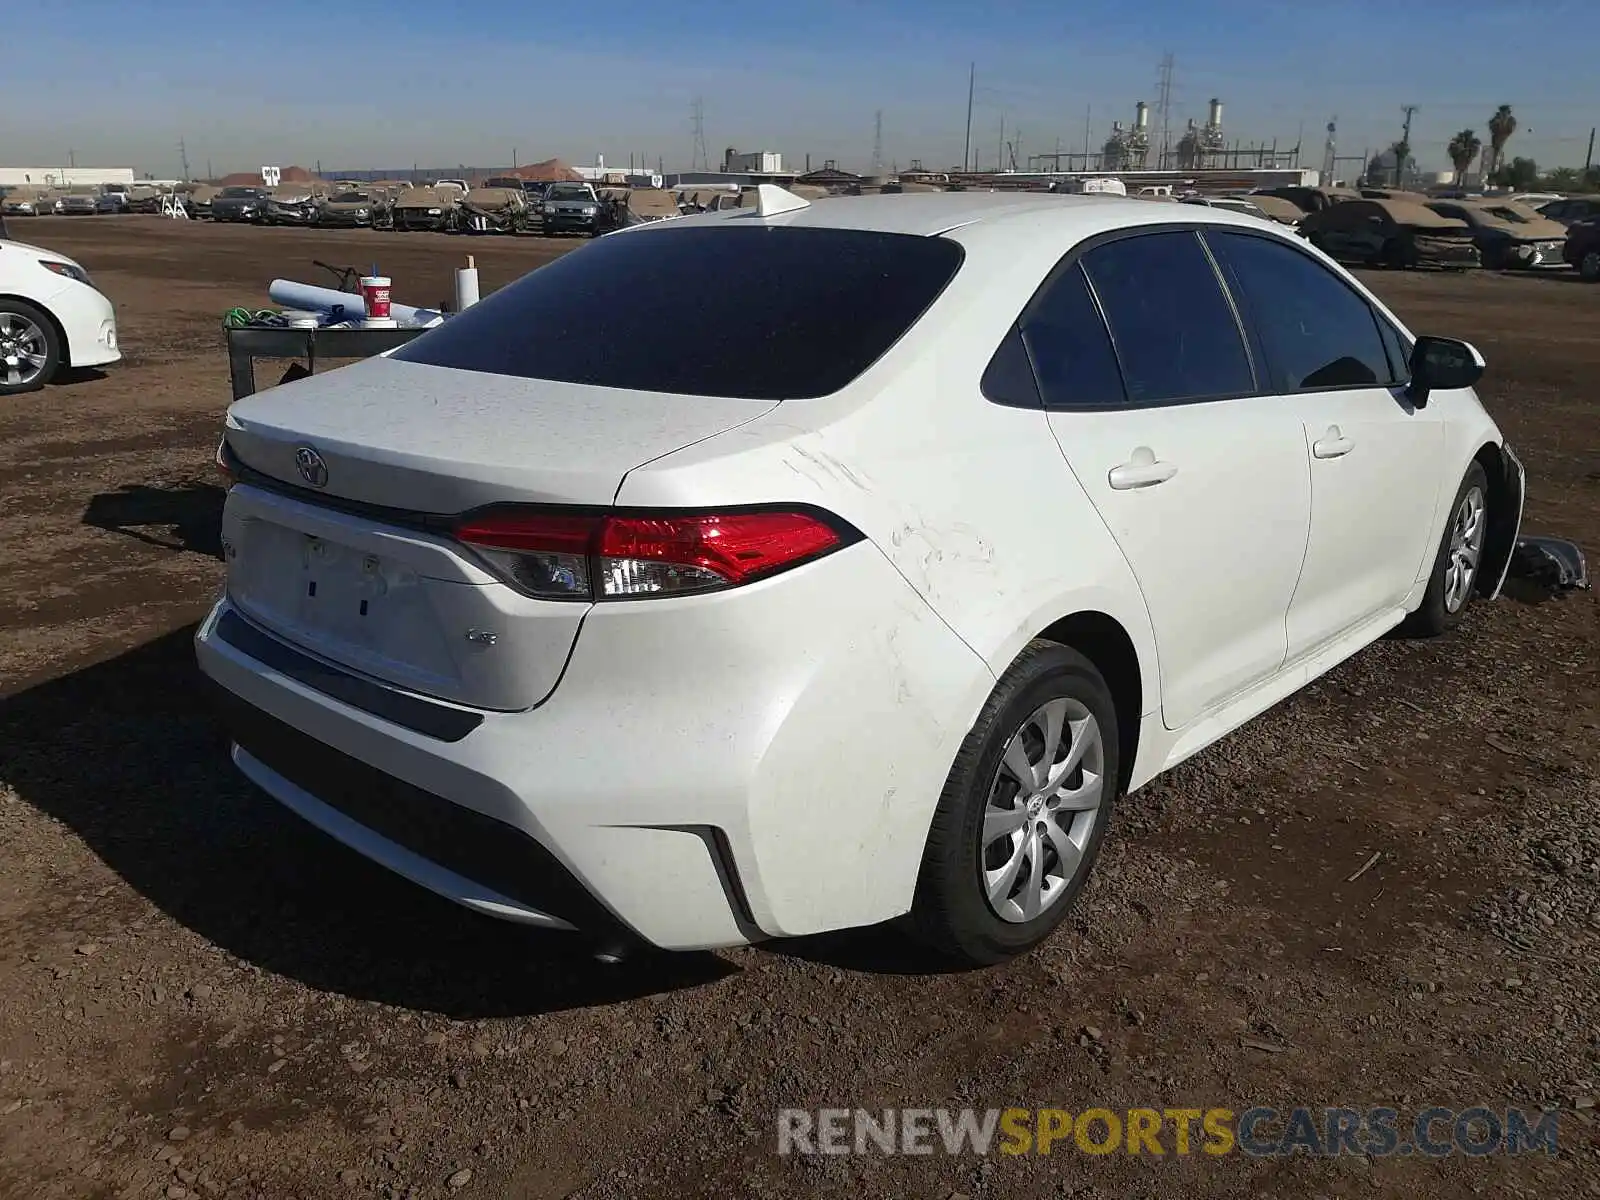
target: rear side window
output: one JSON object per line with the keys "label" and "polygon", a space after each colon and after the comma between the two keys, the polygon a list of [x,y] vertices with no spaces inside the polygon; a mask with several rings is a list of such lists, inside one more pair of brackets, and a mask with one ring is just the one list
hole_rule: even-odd
{"label": "rear side window", "polygon": [[1021,324],[1023,340],[1032,363],[1044,406],[1048,409],[1121,405],[1127,400],[1112,341],[1079,265],[1075,263],[1051,279],[1029,307]]}
{"label": "rear side window", "polygon": [[599,239],[527,275],[395,352],[395,359],[450,368],[605,387],[680,394],[774,400],[823,396],[845,387],[890,348],[918,320],[962,264],[962,248],[948,239],[843,229],[721,225],[623,234]]}
{"label": "rear side window", "polygon": [[1166,232],[1140,235],[1104,244],[1086,253],[1081,261],[1100,302],[1113,336],[1129,400],[1136,404],[1165,403],[1252,393],[1255,385],[1250,362],[1233,310],[1204,248],[1193,232]]}
{"label": "rear side window", "polygon": [[1272,390],[1279,392],[1388,384],[1395,378],[1377,321],[1369,304],[1332,272],[1308,256],[1268,238],[1210,230],[1205,236],[1256,332],[1268,361]]}

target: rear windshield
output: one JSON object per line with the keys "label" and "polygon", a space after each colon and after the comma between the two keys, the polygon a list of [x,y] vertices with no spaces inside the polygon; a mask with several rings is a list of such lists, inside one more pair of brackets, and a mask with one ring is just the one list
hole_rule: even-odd
{"label": "rear windshield", "polygon": [[252,198],[257,197],[261,194],[261,190],[256,188],[231,186],[223,189],[220,193],[221,198]]}
{"label": "rear windshield", "polygon": [[616,235],[599,239],[522,278],[393,353],[394,358],[423,364],[613,388],[693,395],[763,399],[813,398],[845,387],[893,345],[932,303],[961,266],[962,250],[948,239],[830,228],[771,228],[716,225]]}

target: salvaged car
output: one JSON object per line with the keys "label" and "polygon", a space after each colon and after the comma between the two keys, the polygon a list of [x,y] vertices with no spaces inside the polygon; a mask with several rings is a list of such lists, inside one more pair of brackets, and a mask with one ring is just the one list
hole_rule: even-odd
{"label": "salvaged car", "polygon": [[99,211],[97,203],[99,198],[92,194],[72,192],[60,197],[55,210],[60,215],[96,215]]}
{"label": "salvaged car", "polygon": [[0,201],[0,215],[13,216],[33,216],[44,215],[52,210],[54,202],[44,192],[21,189],[12,189]]}
{"label": "salvaged car", "polygon": [[1478,201],[1433,201],[1426,206],[1432,211],[1464,222],[1470,228],[1484,267],[1492,269],[1562,268],[1566,265],[1563,252],[1567,236],[1567,227],[1542,216],[1532,208],[1512,201],[1493,199]]}
{"label": "salvaged car", "polygon": [[216,187],[208,184],[200,184],[192,187],[183,197],[185,208],[192,219],[210,218],[212,203],[221,190]]}
{"label": "salvaged car", "polygon": [[1592,196],[1578,196],[1553,201],[1537,206],[1536,211],[1541,215],[1569,227],[1579,222],[1600,218],[1600,197]]}
{"label": "salvaged car", "polygon": [[1278,196],[1262,194],[1238,197],[1251,203],[1268,219],[1298,231],[1305,212],[1291,200]]}
{"label": "salvaged car", "polygon": [[396,198],[391,209],[393,229],[404,231],[447,231],[455,228],[458,207],[463,194],[458,189],[427,186],[412,186],[405,189]]}
{"label": "salvaged car", "polygon": [[[215,459],[229,486],[221,518],[228,582],[195,638],[234,765],[270,798],[357,853],[474,911],[544,930],[582,930],[612,959],[632,947],[695,951],[897,920],[959,964],[995,963],[1039,945],[1074,910],[1120,801],[1398,627],[1425,636],[1458,627],[1459,663],[1493,656],[1490,622],[1463,618],[1500,592],[1521,523],[1526,473],[1474,392],[1486,360],[1467,342],[1411,332],[1361,283],[1281,227],[1218,209],[1017,193],[878,196],[817,202],[766,184],[756,207],[652,224],[559,256],[391,352],[242,399],[229,409]],[[306,907],[324,901],[314,847],[296,836],[262,847]],[[364,882],[338,899],[372,921],[394,913],[398,894]],[[400,951],[426,964],[432,944]]]}
{"label": "salvaged car", "polygon": [[310,188],[302,184],[289,184],[273,189],[267,198],[262,215],[262,223],[272,225],[311,225],[316,223],[321,207],[321,200]]}
{"label": "salvaged car", "polygon": [[495,233],[508,234],[521,232],[531,227],[531,215],[525,192],[519,187],[482,187],[473,189],[460,200],[457,212],[457,229],[467,233]]}
{"label": "salvaged car", "polygon": [[605,231],[601,199],[592,185],[586,182],[555,182],[550,185],[545,194],[542,213],[542,228],[546,235],[578,233],[594,237]]}
{"label": "salvaged car", "polygon": [[161,212],[163,198],[167,194],[162,188],[152,185],[135,185],[127,191],[127,212],[149,215]]}
{"label": "salvaged car", "polygon": [[1288,200],[1305,213],[1313,213],[1343,202],[1363,198],[1359,192],[1349,189],[1331,187],[1327,188],[1311,187],[1294,185],[1260,189],[1250,192],[1250,198],[1254,200],[1262,196],[1273,196]]}
{"label": "salvaged car", "polygon": [[346,190],[337,192],[323,201],[319,207],[315,223],[324,227],[368,227],[373,224],[376,201],[370,192],[363,190]]}
{"label": "salvaged car", "polygon": [[1464,269],[1481,265],[1472,230],[1464,221],[1442,215],[1425,206],[1398,200],[1357,198],[1334,204],[1304,217],[1299,228],[1312,244],[1339,261],[1375,264],[1398,268],[1434,267]]}
{"label": "salvaged car", "polygon": [[223,188],[213,199],[211,205],[211,215],[214,222],[233,222],[254,223],[260,220],[268,200],[268,193],[265,188],[252,186],[229,186]]}
{"label": "salvaged car", "polygon": [[1563,250],[1564,260],[1576,269],[1580,277],[1587,282],[1600,282],[1600,217],[1575,224],[1569,229]]}
{"label": "salvaged car", "polygon": [[612,220],[615,228],[623,228],[677,218],[683,215],[672,192],[654,188],[631,188],[622,203],[613,210]]}

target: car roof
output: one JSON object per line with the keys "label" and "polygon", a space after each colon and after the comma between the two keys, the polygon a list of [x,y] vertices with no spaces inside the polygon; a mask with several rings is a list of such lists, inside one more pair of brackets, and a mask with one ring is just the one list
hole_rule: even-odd
{"label": "car roof", "polygon": [[996,233],[1047,222],[1058,233],[1080,238],[1120,227],[1172,222],[1228,224],[1260,229],[1260,218],[1208,205],[1186,205],[1182,209],[1121,196],[1037,193],[944,192],[940,193],[900,193],[830,198],[761,219],[753,206],[688,216],[666,224],[678,227],[759,220],[769,227],[833,228],[927,236],[986,226]]}

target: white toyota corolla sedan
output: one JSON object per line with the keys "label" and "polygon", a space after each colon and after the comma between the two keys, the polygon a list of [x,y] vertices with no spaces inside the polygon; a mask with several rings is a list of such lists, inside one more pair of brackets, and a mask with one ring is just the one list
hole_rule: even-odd
{"label": "white toyota corolla sedan", "polygon": [[0,397],[36,390],[52,380],[61,367],[103,366],[120,359],[115,314],[111,301],[94,287],[85,268],[65,256],[43,248],[0,238]]}
{"label": "white toyota corolla sedan", "polygon": [[1471,390],[1485,364],[1467,343],[1414,335],[1358,282],[1291,234],[1246,215],[1093,197],[928,193],[807,202],[773,188],[758,206],[629,229],[554,261],[389,355],[268,391],[231,407],[218,457],[232,479],[223,522],[228,591],[197,633],[200,665],[224,690],[240,770],[273,797],[351,848],[468,907],[505,919],[671,949],[715,947],[909,917],[922,936],[961,961],[992,963],[1034,946],[1061,920],[1095,860],[1117,796],[1180,762],[1400,624],[1437,634],[1500,588],[1520,521],[1524,471]]}

